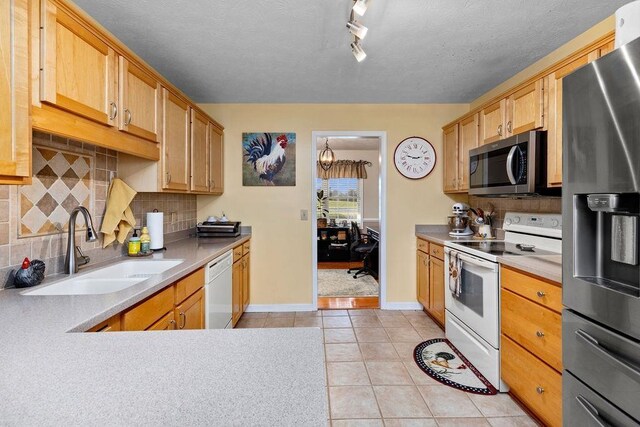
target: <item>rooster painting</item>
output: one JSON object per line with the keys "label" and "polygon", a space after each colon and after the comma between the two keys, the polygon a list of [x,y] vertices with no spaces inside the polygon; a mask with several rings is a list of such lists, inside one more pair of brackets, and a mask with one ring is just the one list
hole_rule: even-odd
{"label": "rooster painting", "polygon": [[243,168],[243,185],[248,186],[295,186],[295,133],[243,133],[243,156],[245,160]]}

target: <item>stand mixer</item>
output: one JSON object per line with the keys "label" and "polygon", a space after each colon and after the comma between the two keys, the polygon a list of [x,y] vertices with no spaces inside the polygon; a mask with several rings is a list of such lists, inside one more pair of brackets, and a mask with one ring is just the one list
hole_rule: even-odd
{"label": "stand mixer", "polygon": [[463,203],[455,203],[452,208],[453,215],[448,216],[448,223],[450,231],[448,235],[455,237],[471,236],[475,233],[469,228],[469,223],[470,219],[467,215],[467,213],[469,206]]}

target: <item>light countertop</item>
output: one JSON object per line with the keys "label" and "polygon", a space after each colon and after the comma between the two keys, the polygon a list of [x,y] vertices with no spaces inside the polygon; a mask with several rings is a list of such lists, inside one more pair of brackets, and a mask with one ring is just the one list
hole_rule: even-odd
{"label": "light countertop", "polygon": [[[562,282],[562,255],[527,255],[525,256],[498,256],[498,262],[503,265],[512,267],[526,272],[558,283]],[[447,225],[416,225],[416,237],[443,245],[448,241],[456,240],[456,238],[449,236]],[[460,238],[457,240],[469,240],[469,236],[465,238]]]}
{"label": "light countertop", "polygon": [[[250,238],[245,234],[237,238],[213,239],[186,239],[168,244],[166,253],[154,254],[154,258],[185,260],[179,266],[122,291],[110,294],[73,296],[25,296],[19,288],[0,291],[0,337],[3,343],[0,353],[0,388],[4,395],[0,408],[0,419],[7,425],[69,424],[74,425],[170,424],[199,425],[325,425],[328,417],[322,336],[320,329],[312,328],[95,333],[72,333],[84,331],[142,300]],[[46,280],[45,285],[57,279],[53,277]]]}

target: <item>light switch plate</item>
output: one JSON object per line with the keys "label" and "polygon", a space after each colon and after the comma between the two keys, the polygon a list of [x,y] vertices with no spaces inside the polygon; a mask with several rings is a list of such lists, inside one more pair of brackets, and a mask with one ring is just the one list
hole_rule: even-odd
{"label": "light switch plate", "polygon": [[307,221],[308,219],[308,210],[304,209],[300,210],[300,219],[303,221]]}

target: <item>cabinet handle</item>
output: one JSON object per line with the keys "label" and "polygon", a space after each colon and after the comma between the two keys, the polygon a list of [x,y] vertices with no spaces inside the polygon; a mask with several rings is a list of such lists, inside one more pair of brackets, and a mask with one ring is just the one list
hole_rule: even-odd
{"label": "cabinet handle", "polygon": [[545,336],[544,332],[540,331],[536,331],[536,336],[540,338],[541,338]]}
{"label": "cabinet handle", "polygon": [[500,125],[498,125],[497,131],[499,136],[502,136],[502,133],[503,127],[501,123]]}
{"label": "cabinet handle", "polygon": [[186,314],[184,312],[180,312],[179,315],[181,319],[181,326],[180,324],[179,329],[183,329],[186,325]]}
{"label": "cabinet handle", "polygon": [[536,386],[536,391],[538,394],[542,394],[546,391],[545,390],[543,387],[539,386],[537,388]]}
{"label": "cabinet handle", "polygon": [[130,110],[125,108],[124,111],[125,116],[124,125],[127,126],[131,123],[132,119],[132,114]]}
{"label": "cabinet handle", "polygon": [[512,131],[512,123],[513,122],[509,121],[507,123],[507,130],[510,134]]}
{"label": "cabinet handle", "polygon": [[174,331],[176,328],[176,321],[173,319],[171,319],[169,323],[170,325],[174,325],[173,326]]}
{"label": "cabinet handle", "polygon": [[539,298],[542,298],[547,294],[543,291],[537,291],[536,294]]}
{"label": "cabinet handle", "polygon": [[115,102],[110,102],[111,111],[109,115],[109,120],[114,120],[117,116],[118,110],[117,106]]}
{"label": "cabinet handle", "polygon": [[167,177],[167,183],[168,185],[171,181],[171,176],[170,172],[168,172],[166,173]]}

